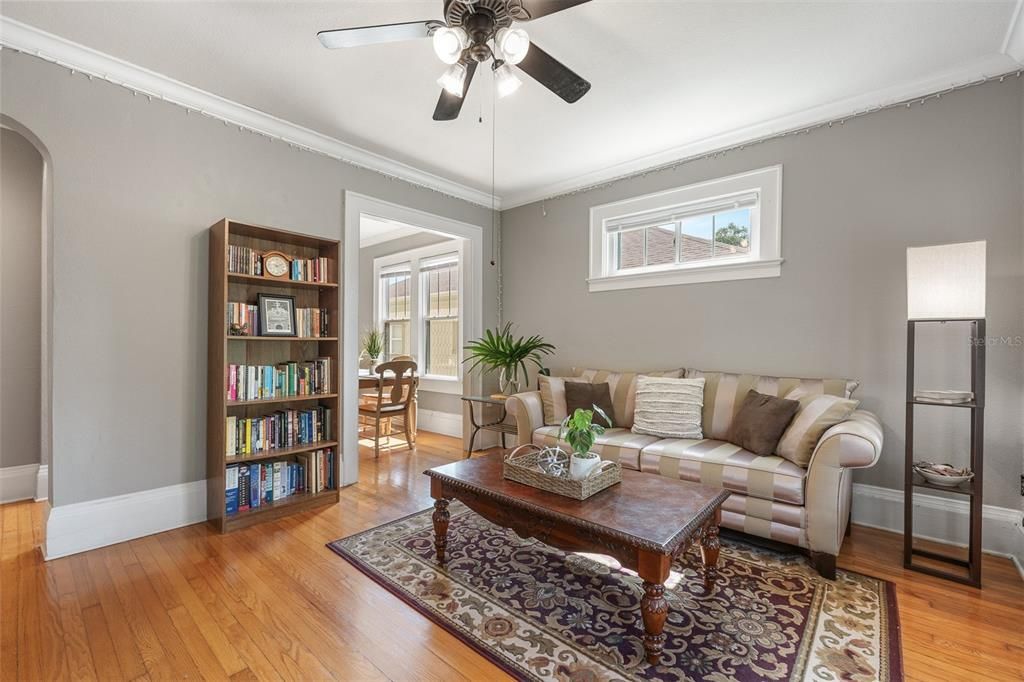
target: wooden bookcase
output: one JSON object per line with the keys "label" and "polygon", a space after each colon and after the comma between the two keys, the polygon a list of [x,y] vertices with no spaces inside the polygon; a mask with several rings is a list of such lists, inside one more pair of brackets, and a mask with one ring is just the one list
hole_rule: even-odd
{"label": "wooden bookcase", "polygon": [[[228,531],[338,501],[341,468],[340,437],[340,322],[339,318],[340,242],[224,219],[210,227],[209,260],[208,386],[207,434],[208,520],[223,533]],[[316,493],[294,494],[252,509],[227,515],[225,507],[225,471],[230,465],[270,461],[295,461],[295,456],[327,448],[334,450],[333,488]],[[226,422],[229,415],[249,418],[267,415],[281,409],[306,409],[319,405],[332,410],[331,432],[326,440],[290,448],[269,450],[259,454],[233,457],[226,453],[228,439]],[[291,361],[307,361],[324,357],[331,358],[330,393],[280,398],[269,400],[227,401],[228,364],[270,365]],[[322,308],[328,311],[328,336],[313,338],[257,336],[259,330],[252,330],[249,336],[231,336],[228,331],[227,314],[229,301],[255,304],[259,293],[294,295],[296,308]],[[313,282],[275,279],[229,272],[229,246],[244,246],[260,252],[279,251],[294,259],[327,258],[326,281]]]}

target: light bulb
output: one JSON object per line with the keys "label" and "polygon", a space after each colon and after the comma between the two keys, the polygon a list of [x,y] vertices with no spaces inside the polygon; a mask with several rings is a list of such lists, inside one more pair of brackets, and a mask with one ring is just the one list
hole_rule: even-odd
{"label": "light bulb", "polygon": [[466,67],[460,63],[455,63],[450,66],[437,81],[439,85],[452,95],[459,97],[463,97],[463,89],[466,76]]}
{"label": "light bulb", "polygon": [[525,58],[530,46],[530,40],[526,31],[519,28],[502,28],[495,34],[495,43],[507,62],[514,65],[519,63]]}
{"label": "light bulb", "polygon": [[495,84],[496,92],[499,98],[503,98],[514,93],[522,84],[521,80],[517,77],[509,65],[504,63],[494,69]]}
{"label": "light bulb", "polygon": [[453,64],[458,61],[464,48],[468,43],[468,36],[462,27],[441,27],[434,32],[432,40],[434,51],[440,60],[447,64]]}

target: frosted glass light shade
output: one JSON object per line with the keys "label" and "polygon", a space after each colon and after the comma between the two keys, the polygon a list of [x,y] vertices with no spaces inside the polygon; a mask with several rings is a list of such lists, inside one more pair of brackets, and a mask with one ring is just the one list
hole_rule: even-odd
{"label": "frosted glass light shade", "polygon": [[986,293],[986,241],[969,242],[907,249],[908,319],[984,318]]}

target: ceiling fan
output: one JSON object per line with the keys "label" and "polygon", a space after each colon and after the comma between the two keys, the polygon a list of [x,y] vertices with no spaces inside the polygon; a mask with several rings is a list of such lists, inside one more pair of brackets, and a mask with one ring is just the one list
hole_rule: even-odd
{"label": "ceiling fan", "polygon": [[437,83],[443,88],[433,115],[434,121],[457,119],[477,66],[491,59],[497,94],[501,98],[517,90],[521,83],[511,66],[516,66],[568,103],[574,103],[589,91],[591,84],[530,41],[527,31],[514,25],[515,22],[526,22],[582,4],[590,0],[444,0],[443,10],[445,21],[428,20],[322,31],[317,34],[321,44],[330,49],[431,37],[435,53],[448,67]]}

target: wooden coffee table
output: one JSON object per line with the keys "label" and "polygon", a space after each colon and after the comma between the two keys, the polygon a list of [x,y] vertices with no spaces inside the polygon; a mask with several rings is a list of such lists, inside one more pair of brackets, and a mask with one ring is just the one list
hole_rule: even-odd
{"label": "wooden coffee table", "polygon": [[449,501],[455,498],[491,522],[560,549],[610,555],[643,578],[644,595],[640,604],[645,633],[643,640],[647,661],[658,664],[665,640],[664,629],[668,608],[663,588],[674,557],[699,541],[702,557],[704,590],[712,590],[719,553],[718,529],[722,504],[729,494],[723,489],[623,469],[621,483],[581,501],[550,493],[503,478],[502,453],[495,453],[474,459],[459,461],[424,471],[431,479],[431,495],[435,499],[433,521],[438,564],[444,566],[449,522]]}

